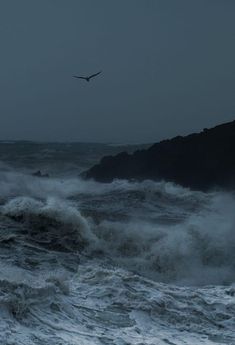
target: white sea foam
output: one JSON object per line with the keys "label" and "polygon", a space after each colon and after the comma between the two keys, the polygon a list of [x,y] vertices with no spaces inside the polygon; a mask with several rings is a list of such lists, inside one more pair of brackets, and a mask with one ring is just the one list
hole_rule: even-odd
{"label": "white sea foam", "polygon": [[110,184],[102,184],[77,178],[42,179],[14,171],[5,165],[0,174],[0,329],[0,339],[2,345],[76,345],[80,344],[149,345],[185,345],[235,344],[235,315],[234,290],[235,254],[234,215],[235,199],[233,194],[218,192],[204,193],[191,191],[170,183],[145,181],[141,182],[115,181]]}
{"label": "white sea foam", "polygon": [[97,236],[99,237],[102,249],[106,255],[111,257],[113,261],[124,267],[130,269],[159,281],[198,285],[207,284],[223,284],[235,282],[235,232],[234,234],[235,220],[234,212],[235,206],[235,201],[233,197],[226,195],[218,195],[213,198],[207,208],[202,210],[196,214],[192,214],[182,222],[175,224],[158,224],[151,222],[139,222],[132,219],[127,222],[113,221],[104,221],[99,224],[96,230]]}
{"label": "white sea foam", "polygon": [[[40,179],[22,174],[4,172],[1,182],[5,187],[4,194],[6,201],[1,208],[1,213],[15,218],[21,217],[37,230],[43,226],[49,228],[48,232],[51,240],[59,234],[64,239],[74,236],[73,240],[76,245],[80,242],[90,247],[89,255],[94,255],[98,252],[112,259],[113,263],[160,281],[171,282],[183,284],[221,284],[234,282],[235,252],[235,237],[234,233],[235,219],[234,213],[235,205],[234,195],[218,192],[207,194],[191,191],[169,183],[145,181],[141,183],[122,181],[115,181],[111,184],[101,184],[90,181],[83,181],[79,179],[69,179],[62,181],[55,179]],[[52,226],[47,226],[52,220],[57,223]],[[109,214],[113,214],[113,219],[107,219]],[[45,237],[45,230],[41,235]],[[101,213],[101,217],[96,218]],[[89,217],[84,216],[88,213]]]}

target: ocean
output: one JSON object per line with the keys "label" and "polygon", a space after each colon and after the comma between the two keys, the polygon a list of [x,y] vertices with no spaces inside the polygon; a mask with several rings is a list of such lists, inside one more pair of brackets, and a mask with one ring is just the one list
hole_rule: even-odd
{"label": "ocean", "polygon": [[[218,190],[206,193],[183,188],[170,182],[137,181],[117,180],[106,184],[83,180],[79,174],[99,161],[103,155],[114,154],[124,150],[134,151],[138,146],[73,143],[9,142],[0,142],[0,345],[168,345],[235,344],[235,194]],[[40,177],[32,175],[39,170],[49,177]]]}

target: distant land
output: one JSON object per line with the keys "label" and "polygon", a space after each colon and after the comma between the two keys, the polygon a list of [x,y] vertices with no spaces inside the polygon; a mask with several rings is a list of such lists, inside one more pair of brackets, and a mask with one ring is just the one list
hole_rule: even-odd
{"label": "distant land", "polygon": [[164,140],[149,147],[148,149],[138,150],[133,153],[122,152],[114,156],[104,156],[99,163],[83,173],[82,176],[86,178],[91,178],[101,182],[110,182],[116,179],[134,179],[139,181],[149,179],[157,181],[161,180],[170,181],[195,190],[207,190],[217,188],[234,189],[235,185],[235,121],[222,124],[210,129],[205,128],[202,132],[192,134],[185,136],[178,136],[168,140]]}

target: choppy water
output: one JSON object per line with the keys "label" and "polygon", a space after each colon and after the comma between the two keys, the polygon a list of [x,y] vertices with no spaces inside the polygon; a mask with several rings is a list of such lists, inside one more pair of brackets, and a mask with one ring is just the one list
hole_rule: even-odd
{"label": "choppy water", "polygon": [[[112,152],[110,147],[83,146],[79,146],[61,144],[52,149],[52,145],[12,144],[0,146],[0,344],[16,345],[78,345],[89,344],[122,345],[133,344],[137,345],[226,344],[235,344],[235,214],[235,197],[233,193],[213,192],[209,193],[193,192],[170,183],[145,181],[141,183],[124,181],[115,181],[109,185],[78,179],[78,173],[100,157],[103,153]],[[50,173],[50,178],[37,178],[30,174],[38,168]]]}

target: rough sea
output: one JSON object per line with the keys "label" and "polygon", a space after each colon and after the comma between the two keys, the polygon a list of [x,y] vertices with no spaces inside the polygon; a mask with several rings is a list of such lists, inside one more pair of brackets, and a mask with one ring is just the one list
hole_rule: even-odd
{"label": "rough sea", "polygon": [[[103,155],[115,153],[136,147],[87,144],[47,144],[28,142],[0,142],[0,345],[168,345],[235,344],[235,196],[232,192],[214,191],[207,193],[192,191],[165,181],[154,182],[150,181],[139,182],[120,180],[105,184],[82,180],[78,174],[98,161]],[[50,176],[43,178],[31,175],[38,170]]]}

